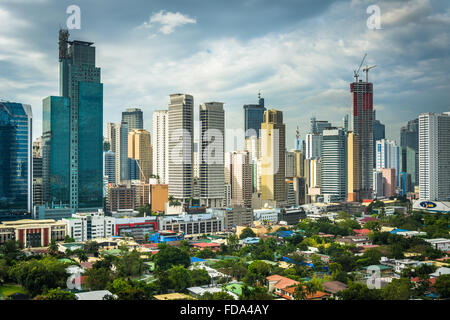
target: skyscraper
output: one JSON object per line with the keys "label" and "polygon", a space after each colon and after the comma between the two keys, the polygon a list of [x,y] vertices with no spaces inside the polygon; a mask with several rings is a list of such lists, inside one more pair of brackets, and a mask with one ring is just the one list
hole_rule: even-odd
{"label": "skyscraper", "polygon": [[245,124],[245,139],[255,135],[259,138],[260,136],[261,123],[263,122],[263,117],[266,110],[264,103],[264,98],[261,98],[260,93],[258,96],[259,104],[249,104],[243,106],[244,110]]}
{"label": "skyscraper", "polygon": [[252,191],[252,175],[251,171],[252,167],[250,161],[250,157],[248,151],[236,151],[227,153],[226,169],[228,173],[227,176],[229,182],[231,186],[231,205],[240,205],[248,207],[252,206],[251,205]]}
{"label": "skyscraper", "polygon": [[110,140],[111,147],[111,151],[115,153],[115,170],[116,184],[120,184],[126,181],[130,180],[130,164],[128,158],[128,127],[126,122],[122,121],[121,123],[108,123],[108,137]]}
{"label": "skyscraper", "polygon": [[11,213],[32,213],[33,193],[32,140],[32,110],[30,105],[18,103],[0,101],[0,212]]}
{"label": "skyscraper", "polygon": [[221,207],[224,199],[224,138],[225,131],[224,126],[224,114],[223,103],[219,102],[209,102],[201,105],[199,109],[200,121],[199,165],[200,191],[200,204],[209,207]]}
{"label": "skyscraper", "polygon": [[314,118],[313,116],[311,119],[311,128],[310,133],[315,134],[322,134],[324,129],[332,127],[331,123],[330,123],[327,121],[316,120],[315,116]]}
{"label": "skyscraper", "polygon": [[376,145],[376,141],[380,140],[385,139],[385,125],[383,124],[378,120],[376,120],[376,112],[374,109],[373,124],[373,161],[374,169],[376,166],[376,149],[375,151]]}
{"label": "skyscraper", "polygon": [[397,185],[399,184],[400,166],[400,148],[395,141],[387,140],[383,139],[376,142],[376,169],[379,170],[383,168],[391,168],[395,169],[395,174],[397,178]]}
{"label": "skyscraper", "polygon": [[193,128],[194,130],[193,119],[194,114],[193,107],[194,102],[192,95],[178,93],[170,95],[170,103],[168,109],[168,132],[169,136],[168,140],[169,160],[169,194],[182,202],[186,202],[193,196]]}
{"label": "skyscraper", "polygon": [[354,133],[350,131],[347,136],[347,182],[348,190],[347,201],[353,202],[360,201],[359,195],[360,191],[360,187],[359,178],[360,178],[359,171],[359,144],[358,137]]}
{"label": "skyscraper", "polygon": [[360,195],[361,199],[372,199],[373,179],[373,166],[374,159],[373,154],[374,150],[373,131],[373,119],[374,115],[373,108],[373,84],[369,82],[364,82],[360,79],[359,82],[354,82],[350,84],[350,90],[352,94],[352,102],[353,130],[354,134],[358,135],[359,145],[359,159],[360,181]]}
{"label": "skyscraper", "polygon": [[150,134],[147,130],[141,129],[135,129],[128,132],[128,158],[133,159],[137,161],[138,169],[138,174],[139,180],[143,181],[148,182],[149,178],[152,173],[152,156],[151,139]]}
{"label": "skyscraper", "polygon": [[264,120],[261,126],[261,191],[263,200],[270,200],[278,202],[286,202],[286,198],[285,167],[285,125],[283,122],[283,115],[281,111],[271,109],[264,112]]}
{"label": "skyscraper", "polygon": [[331,128],[333,127],[324,129],[323,133],[321,165],[321,194],[323,195],[326,202],[331,201],[344,201],[347,197],[347,139],[344,131],[340,128]]}
{"label": "skyscraper", "polygon": [[169,171],[169,167],[168,163],[169,159],[169,153],[168,140],[169,136],[168,131],[168,110],[158,110],[153,113],[152,122],[152,146],[153,156],[152,155],[153,166],[152,167],[154,175],[158,176],[161,184],[168,184]]}
{"label": "skyscraper", "polygon": [[446,201],[450,200],[450,111],[443,114],[429,113],[420,114],[419,119],[419,185],[420,199],[435,201],[439,200]]}
{"label": "skyscraper", "polygon": [[419,186],[419,157],[418,159],[419,152],[419,121],[417,117],[416,119],[408,121],[407,125],[401,128],[400,133],[400,143],[402,155],[401,170],[402,172],[406,172],[411,175],[411,186]]}
{"label": "skyscraper", "polygon": [[103,172],[102,168],[103,154],[103,86],[100,80],[100,68],[95,67],[95,49],[92,42],[78,41],[68,41],[69,35],[68,30],[59,30],[60,92],[60,97],[47,97],[43,103],[43,142],[47,147],[47,151],[43,154],[48,158],[44,161],[44,174],[50,185],[46,194],[48,202],[67,204],[67,187],[69,192],[69,204],[72,209],[95,209],[103,207]]}
{"label": "skyscraper", "polygon": [[112,184],[116,183],[116,178],[115,157],[115,153],[110,150],[108,151],[103,153],[103,167],[104,173],[103,171],[103,176],[108,178],[107,179],[108,183],[112,183]]}
{"label": "skyscraper", "polygon": [[321,149],[322,141],[323,137],[321,133],[311,133],[306,135],[306,159],[310,159],[319,158],[321,157]]}
{"label": "skyscraper", "polygon": [[126,122],[127,123],[128,131],[131,132],[132,130],[139,129],[143,129],[143,113],[141,109],[137,108],[129,108],[124,112],[122,112],[122,122]]}

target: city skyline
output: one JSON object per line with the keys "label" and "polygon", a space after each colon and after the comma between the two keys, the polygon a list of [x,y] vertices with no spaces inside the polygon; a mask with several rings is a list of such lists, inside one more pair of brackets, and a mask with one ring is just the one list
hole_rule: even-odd
{"label": "city skyline", "polygon": [[[104,129],[107,122],[120,122],[120,114],[127,108],[141,108],[144,114],[144,128],[150,132],[152,115],[155,110],[166,109],[169,95],[176,92],[185,92],[194,96],[194,120],[198,119],[197,106],[206,101],[225,101],[225,127],[232,129],[243,128],[245,123],[232,120],[241,117],[243,104],[256,104],[259,91],[269,107],[283,111],[286,119],[286,145],[289,150],[294,146],[297,124],[302,137],[308,132],[310,117],[315,116],[320,120],[328,120],[334,125],[339,125],[344,114],[351,114],[351,98],[347,88],[364,53],[368,53],[366,63],[379,65],[369,76],[374,85],[374,108],[377,112],[377,119],[386,125],[386,138],[399,142],[400,128],[423,112],[448,112],[449,76],[444,71],[450,62],[447,52],[450,18],[448,5],[443,1],[409,1],[407,6],[403,1],[380,1],[382,30],[369,30],[366,25],[368,3],[364,1],[325,1],[312,5],[307,1],[283,6],[254,1],[230,5],[211,3],[205,8],[195,4],[171,3],[155,3],[151,5],[135,0],[135,6],[121,6],[118,1],[103,4],[80,1],[79,5],[82,13],[81,30],[70,30],[72,40],[93,40],[96,44],[98,65],[102,67],[102,82],[104,86]],[[33,138],[37,138],[42,132],[42,99],[49,95],[57,95],[58,79],[54,75],[57,71],[57,24],[64,25],[67,18],[66,9],[70,3],[45,1],[16,3],[4,0],[0,5],[1,33],[0,63],[3,67],[3,80],[0,85],[1,99],[29,103],[33,109]],[[211,21],[211,8],[221,9],[222,18],[234,14],[236,23],[227,22],[223,18]],[[257,19],[248,19],[250,13],[272,20],[269,27]],[[134,19],[117,19],[115,12],[126,13]],[[226,141],[225,151],[230,151],[231,141]],[[271,59],[259,54],[262,49]],[[195,136],[198,136],[198,124],[195,124]],[[238,149],[244,149],[243,142],[239,142]],[[242,10],[235,14],[236,5]]]}

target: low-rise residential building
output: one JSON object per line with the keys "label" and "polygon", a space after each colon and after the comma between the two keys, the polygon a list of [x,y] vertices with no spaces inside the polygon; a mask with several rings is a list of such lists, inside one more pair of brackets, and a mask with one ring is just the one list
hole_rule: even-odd
{"label": "low-rise residential building", "polygon": [[254,220],[264,222],[262,221],[266,221],[275,224],[278,222],[278,216],[281,209],[280,209],[274,208],[276,209],[259,209],[253,210]]}
{"label": "low-rise residential building", "polygon": [[350,245],[354,245],[358,247],[362,246],[371,245],[372,243],[372,241],[366,236],[344,236],[336,239],[336,242],[342,245],[346,245],[344,244]]}
{"label": "low-rise residential building", "polygon": [[211,233],[224,232],[225,220],[224,216],[222,212],[215,212],[213,213],[191,214],[183,214],[175,216],[159,216],[158,219],[159,230],[165,231],[166,230],[171,230],[177,232],[182,232],[186,235],[199,234],[209,234]]}
{"label": "low-rise residential building", "polygon": [[440,238],[436,238],[434,239],[425,239],[425,241],[429,242],[433,247],[433,248],[446,252],[446,251],[450,251],[450,239]]}
{"label": "low-rise residential building", "polygon": [[430,262],[426,262],[409,259],[389,259],[386,257],[382,257],[380,260],[380,264],[384,265],[391,266],[394,268],[395,273],[400,274],[401,274],[403,270],[410,268],[415,268],[423,264],[428,264],[428,265],[432,264]]}
{"label": "low-rise residential building", "polygon": [[335,297],[337,293],[338,293],[348,288],[347,284],[344,283],[339,281],[329,281],[323,283],[324,290],[325,292],[330,294],[332,296],[330,297]]}
{"label": "low-rise residential building", "polygon": [[238,295],[232,292],[224,290],[219,286],[203,286],[199,287],[193,287],[187,288],[187,290],[190,294],[196,298],[199,298],[206,293],[210,293],[213,294],[219,292],[224,292],[230,295],[235,299],[233,300],[239,300]]}

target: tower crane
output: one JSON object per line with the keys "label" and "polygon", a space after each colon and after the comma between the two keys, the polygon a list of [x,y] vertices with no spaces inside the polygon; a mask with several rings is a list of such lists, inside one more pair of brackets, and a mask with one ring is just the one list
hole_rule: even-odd
{"label": "tower crane", "polygon": [[378,65],[373,65],[375,66],[365,66],[367,67],[363,69],[363,72],[366,72],[366,81],[368,84],[368,74],[369,70],[370,70],[376,67]]}
{"label": "tower crane", "polygon": [[367,53],[366,53],[363,58],[360,64],[358,69],[356,70],[354,70],[355,83],[356,82],[358,82],[359,74],[359,72],[363,63],[364,63],[364,61],[367,55]]}

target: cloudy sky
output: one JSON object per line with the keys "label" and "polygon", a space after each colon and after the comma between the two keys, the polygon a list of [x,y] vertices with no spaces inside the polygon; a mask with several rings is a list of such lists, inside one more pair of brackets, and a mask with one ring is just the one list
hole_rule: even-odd
{"label": "cloudy sky", "polygon": [[[168,108],[169,94],[179,92],[193,94],[197,113],[199,104],[210,101],[220,101],[225,103],[227,129],[244,128],[242,104],[256,103],[258,91],[265,99],[266,105],[283,111],[287,130],[287,148],[294,148],[295,130],[298,125],[302,136],[308,132],[311,116],[341,125],[343,115],[351,113],[349,85],[364,53],[368,54],[365,64],[378,66],[368,74],[374,85],[374,103],[378,119],[385,123],[387,137],[398,140],[400,127],[423,112],[442,112],[450,110],[450,4],[448,0],[377,0],[344,0],[340,1],[316,0],[226,0],[130,0],[124,1],[102,0],[0,0],[0,99],[32,104],[34,116],[34,137],[41,136],[42,98],[59,93],[58,28],[66,25],[68,5],[78,5],[81,10],[81,30],[70,30],[72,39],[96,42],[97,64],[101,68],[104,87],[104,123],[120,121],[122,110],[128,107],[143,108],[146,129],[150,130],[153,110]],[[369,29],[366,22],[371,15],[366,9],[371,5],[378,5],[381,13],[381,29]]]}

